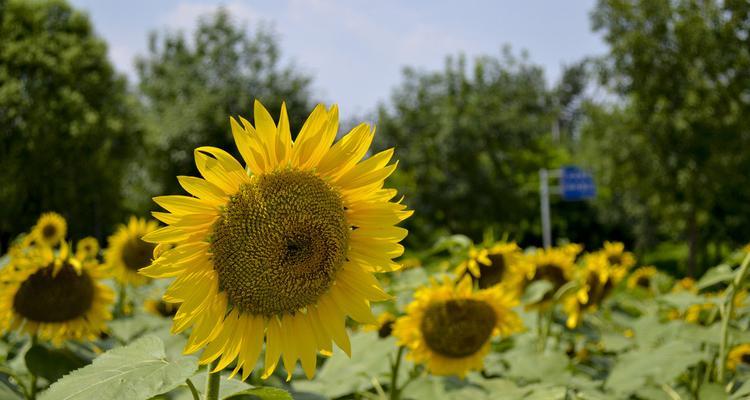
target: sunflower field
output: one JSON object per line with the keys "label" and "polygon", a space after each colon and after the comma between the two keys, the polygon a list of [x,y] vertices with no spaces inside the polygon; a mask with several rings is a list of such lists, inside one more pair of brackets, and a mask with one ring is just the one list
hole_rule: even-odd
{"label": "sunflower field", "polygon": [[66,237],[67,221],[55,212],[46,213],[12,245],[3,262],[0,298],[3,368],[3,398],[14,399],[329,399],[463,399],[743,398],[750,395],[750,333],[746,277],[750,263],[750,248],[741,249],[698,279],[674,279],[651,266],[642,265],[620,242],[606,242],[590,252],[574,242],[550,248],[523,248],[488,233],[480,244],[460,235],[442,237],[425,252],[407,252],[399,242],[409,233],[397,225],[413,213],[383,181],[396,169],[391,148],[364,159],[374,132],[364,123],[337,140],[338,108],[316,106],[293,141],[284,105],[277,121],[256,101],[253,123],[231,119],[231,129],[244,165],[219,147],[201,147],[194,151],[201,177],[178,176],[187,195],[156,196],[153,201],[166,211],[153,211],[155,220],[131,217],[101,245],[92,236],[73,243]]}
{"label": "sunflower field", "polygon": [[[466,42],[479,45],[505,33],[479,16],[528,11],[528,7],[469,2],[458,8],[437,1],[417,13],[391,2],[385,12],[374,3],[280,1],[258,13],[243,2],[137,2],[89,2],[85,0],[0,0],[0,400],[606,400],[750,400],[750,49],[750,2],[726,0],[598,0],[585,12],[602,54],[587,53],[562,67],[551,82],[525,51],[469,56],[462,52],[445,57],[442,70],[407,65],[389,98],[356,115],[359,105],[327,101],[311,75],[281,54],[285,36],[305,35],[302,64],[327,61],[340,86],[362,98],[394,62]],[[572,33],[581,4],[550,4],[522,24],[546,17],[544,46],[564,48],[570,37],[550,34],[558,23]],[[145,21],[161,24],[122,67],[128,47],[102,33],[120,29],[129,39],[148,26]],[[481,30],[471,41],[450,40],[449,33]],[[277,34],[274,26],[256,18],[295,22]],[[388,15],[374,24],[360,12]]]}

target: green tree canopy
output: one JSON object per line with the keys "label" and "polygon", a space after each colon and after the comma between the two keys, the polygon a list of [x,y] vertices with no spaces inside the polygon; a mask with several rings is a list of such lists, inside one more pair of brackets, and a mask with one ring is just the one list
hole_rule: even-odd
{"label": "green tree canopy", "polygon": [[207,145],[223,148],[238,157],[230,130],[229,115],[241,115],[251,120],[253,100],[258,99],[275,115],[279,115],[281,103],[285,100],[292,126],[300,127],[312,107],[310,96],[310,78],[296,70],[293,65],[282,65],[276,39],[268,29],[261,26],[252,34],[232,20],[226,10],[220,9],[217,13],[200,19],[191,40],[183,32],[152,33],[149,42],[149,53],[137,61],[140,89],[149,112],[149,156],[152,160],[152,186],[146,188],[150,193],[173,193],[180,190],[175,176],[197,174],[193,161],[193,150],[197,147]]}
{"label": "green tree canopy", "polygon": [[[567,108],[569,101],[562,105],[553,91],[547,88],[542,69],[514,56],[507,49],[502,57],[478,57],[469,68],[464,58],[449,58],[444,71],[428,72],[406,69],[403,83],[393,93],[391,104],[379,106],[377,136],[381,147],[396,146],[400,163],[395,182],[405,193],[407,204],[417,211],[408,222],[413,232],[411,240],[426,240],[446,231],[468,234],[479,240],[484,229],[493,227],[496,232],[507,232],[517,237],[527,234],[539,235],[538,170],[543,167],[557,167],[565,158],[565,148],[554,142],[550,133],[561,108]],[[567,101],[574,98],[575,84],[560,92],[568,94]]]}
{"label": "green tree canopy", "polygon": [[600,107],[592,112],[590,124],[584,130],[590,153],[596,155],[593,163],[599,165],[600,178],[608,185],[626,217],[639,221],[642,238],[656,237],[686,240],[691,250],[687,270],[693,273],[699,251],[710,241],[727,241],[735,244],[748,240],[747,225],[750,221],[750,189],[747,185],[747,172],[750,166],[750,78],[750,3],[745,1],[647,0],[601,0],[593,14],[594,28],[603,32],[611,50],[604,62],[603,81],[622,99],[614,106]]}
{"label": "green tree canopy", "polygon": [[0,1],[0,155],[0,242],[6,246],[9,238],[28,229],[42,211],[56,211],[68,218],[70,232],[75,237],[92,234],[101,236],[123,217],[122,182],[124,167],[140,137],[140,128],[127,92],[124,79],[116,74],[108,60],[106,44],[94,34],[88,16],[71,8],[65,1],[12,1]]}

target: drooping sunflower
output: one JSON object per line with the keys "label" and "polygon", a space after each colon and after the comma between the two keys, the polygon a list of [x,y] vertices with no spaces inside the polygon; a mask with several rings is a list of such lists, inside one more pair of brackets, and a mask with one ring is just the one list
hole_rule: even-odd
{"label": "drooping sunflower", "polygon": [[206,364],[217,360],[214,371],[221,370],[237,359],[234,374],[242,368],[244,380],[253,369],[265,341],[264,378],[270,376],[281,357],[290,378],[298,358],[307,377],[314,376],[317,351],[330,353],[332,341],[349,354],[350,345],[344,322],[347,315],[362,323],[376,323],[369,302],[389,299],[372,274],[400,269],[393,259],[404,253],[400,242],[408,231],[395,225],[413,213],[395,200],[396,190],[383,188],[384,181],[395,169],[396,163],[388,165],[394,149],[385,150],[362,161],[375,134],[367,124],[360,124],[334,144],[338,129],[338,107],[316,106],[293,143],[285,105],[277,125],[265,108],[256,100],[254,108],[255,125],[240,117],[241,124],[230,118],[233,136],[246,168],[225,151],[212,147],[196,148],[195,161],[203,178],[177,177],[190,196],[164,196],[153,199],[170,213],[156,212],[154,216],[169,225],[143,237],[148,242],[174,245],[140,273],[154,278],[177,277],[164,294],[165,301],[181,304],[174,318],[173,333],[193,327],[185,351],[191,353],[205,347],[199,362]]}
{"label": "drooping sunflower", "polygon": [[473,281],[475,281],[481,289],[487,288],[501,283],[505,285],[507,289],[512,289],[516,290],[520,289],[523,278],[523,270],[519,266],[523,259],[521,250],[515,242],[498,242],[485,249],[478,250],[472,246],[469,252],[467,259],[458,266],[455,272],[457,276],[461,277],[466,274],[470,275]]}
{"label": "drooping sunflower", "polygon": [[652,286],[652,282],[653,278],[657,275],[658,271],[655,267],[651,266],[646,266],[635,269],[626,282],[629,289],[634,289],[639,288],[647,290],[651,290]]}
{"label": "drooping sunflower", "polygon": [[155,231],[158,227],[158,222],[132,216],[127,224],[121,224],[116,231],[108,239],[108,247],[105,251],[104,255],[106,266],[116,279],[123,284],[141,285],[149,281],[146,276],[138,274],[138,270],[150,265],[154,255],[155,244],[142,240],[143,236]]}
{"label": "drooping sunflower", "polygon": [[580,284],[579,289],[572,295],[566,297],[563,302],[563,307],[568,317],[566,323],[567,327],[572,329],[578,326],[584,312],[595,312],[604,300],[624,277],[627,272],[626,268],[620,264],[612,264],[605,253],[597,252],[585,255],[583,267],[577,271],[577,278]]}
{"label": "drooping sunflower", "polygon": [[57,345],[66,340],[93,340],[106,328],[106,321],[111,319],[110,307],[113,302],[114,292],[101,281],[105,274],[100,265],[94,261],[84,262],[70,256],[68,246],[63,242],[57,255],[50,247],[41,246],[22,255],[20,260],[15,260],[13,270],[3,274],[4,287],[0,294],[0,331],[5,332],[20,330]]}
{"label": "drooping sunflower", "polygon": [[750,344],[746,343],[734,347],[731,349],[727,357],[727,368],[735,372],[740,365],[750,369]]}
{"label": "drooping sunflower", "polygon": [[474,292],[470,277],[464,277],[457,285],[447,279],[441,283],[433,282],[432,286],[419,289],[415,294],[415,299],[407,308],[407,314],[397,320],[394,326],[393,335],[397,338],[399,345],[405,346],[409,351],[406,358],[424,364],[431,373],[437,375],[454,375],[462,377],[471,370],[482,370],[484,357],[490,350],[492,337],[499,335],[506,336],[522,330],[523,326],[519,317],[512,309],[518,302],[516,296],[511,293],[503,291],[500,285]]}
{"label": "drooping sunflower", "polygon": [[80,260],[96,259],[99,252],[99,244],[96,238],[88,236],[84,238],[77,242],[76,249],[75,257]]}
{"label": "drooping sunflower", "polygon": [[522,286],[525,288],[534,282],[542,280],[552,283],[552,287],[538,303],[526,305],[532,307],[539,306],[543,307],[549,304],[555,293],[560,288],[575,277],[575,261],[578,254],[582,249],[580,245],[567,245],[565,246],[538,250],[533,253],[525,255],[527,269],[523,275],[523,279]]}
{"label": "drooping sunflower", "polygon": [[64,240],[67,232],[67,222],[60,214],[53,212],[49,212],[41,215],[36,224],[32,230],[32,235],[28,238],[47,246],[54,247]]}

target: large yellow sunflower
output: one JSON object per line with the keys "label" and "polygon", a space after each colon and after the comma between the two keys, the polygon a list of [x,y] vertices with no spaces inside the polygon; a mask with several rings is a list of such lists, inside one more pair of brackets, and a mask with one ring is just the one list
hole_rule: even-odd
{"label": "large yellow sunflower", "polygon": [[53,212],[49,212],[41,215],[36,224],[32,229],[32,233],[29,238],[36,242],[52,247],[57,245],[64,240],[67,232],[67,224],[65,219],[60,214]]}
{"label": "large yellow sunflower", "polygon": [[317,352],[330,353],[332,340],[348,354],[351,348],[344,323],[347,315],[362,323],[377,323],[370,310],[370,302],[389,299],[372,274],[401,268],[393,259],[404,253],[400,242],[408,231],[395,225],[413,213],[394,199],[396,190],[383,188],[384,180],[395,170],[396,164],[389,164],[394,149],[379,152],[362,161],[375,134],[365,123],[358,126],[334,144],[338,129],[338,108],[318,105],[307,119],[293,143],[285,105],[277,125],[266,109],[256,100],[254,108],[254,125],[240,117],[241,125],[231,118],[232,133],[246,168],[225,151],[212,147],[196,148],[195,161],[203,178],[179,176],[179,182],[192,196],[164,196],[153,199],[170,213],[156,212],[154,216],[169,225],[143,237],[147,242],[174,245],[140,273],[154,278],[177,277],[164,294],[165,301],[181,304],[174,319],[174,333],[193,327],[185,351],[190,353],[204,347],[200,363],[217,362],[214,371],[221,370],[237,359],[234,373],[243,370],[243,380],[253,369],[265,341],[264,378],[270,376],[281,357],[290,378],[298,358],[307,377],[314,376]]}
{"label": "large yellow sunflower", "polygon": [[511,308],[517,304],[517,298],[511,293],[503,291],[500,285],[474,292],[470,277],[466,277],[456,284],[447,279],[441,284],[434,283],[431,287],[420,288],[415,294],[415,299],[407,308],[407,314],[396,321],[392,332],[399,344],[408,348],[407,358],[418,363],[424,363],[433,375],[456,375],[463,378],[469,370],[482,370],[484,357],[490,350],[492,336],[500,335],[505,336],[523,329],[521,320]]}
{"label": "large yellow sunflower", "polygon": [[504,284],[507,289],[519,290],[523,279],[523,271],[519,264],[523,259],[521,250],[515,242],[498,242],[485,249],[476,249],[473,245],[470,249],[467,259],[458,266],[455,272],[459,278],[467,274],[476,282],[481,289],[488,288],[498,284]]}
{"label": "large yellow sunflower", "polygon": [[155,244],[142,240],[143,236],[156,230],[158,226],[156,221],[149,221],[132,216],[127,225],[121,224],[115,233],[108,238],[108,247],[105,251],[104,257],[108,269],[119,282],[126,284],[141,285],[148,281],[147,277],[138,274],[138,270],[150,265],[154,254]]}
{"label": "large yellow sunflower", "polygon": [[567,296],[563,302],[563,307],[568,317],[566,323],[567,327],[571,329],[577,327],[584,312],[595,312],[606,297],[611,293],[614,288],[624,277],[628,269],[621,264],[612,264],[606,253],[596,252],[585,256],[583,268],[576,271],[579,284],[579,288],[573,295]]}
{"label": "large yellow sunflower", "polygon": [[114,298],[114,292],[100,281],[104,274],[103,270],[97,262],[83,262],[70,256],[68,247],[64,241],[57,255],[49,247],[41,246],[22,255],[20,260],[15,260],[13,269],[3,274],[4,285],[0,294],[0,331],[5,332],[20,329],[43,340],[51,341],[58,346],[65,340],[93,340],[106,328],[106,321],[111,319],[110,307]]}
{"label": "large yellow sunflower", "polygon": [[552,287],[538,303],[527,306],[546,306],[553,297],[556,291],[568,282],[575,277],[575,261],[578,254],[583,248],[579,245],[570,244],[565,246],[546,249],[539,249],[533,253],[526,255],[526,261],[525,266],[527,269],[522,275],[524,279],[522,285],[524,288],[528,287],[531,283],[542,280],[552,283]]}

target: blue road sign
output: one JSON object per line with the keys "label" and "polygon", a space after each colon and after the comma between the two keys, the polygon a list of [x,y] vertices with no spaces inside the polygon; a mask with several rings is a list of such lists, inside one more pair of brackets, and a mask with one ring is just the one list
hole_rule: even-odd
{"label": "blue road sign", "polygon": [[596,187],[592,176],[587,172],[575,166],[566,166],[561,169],[560,186],[562,199],[570,201],[578,201],[593,198],[596,194]]}

